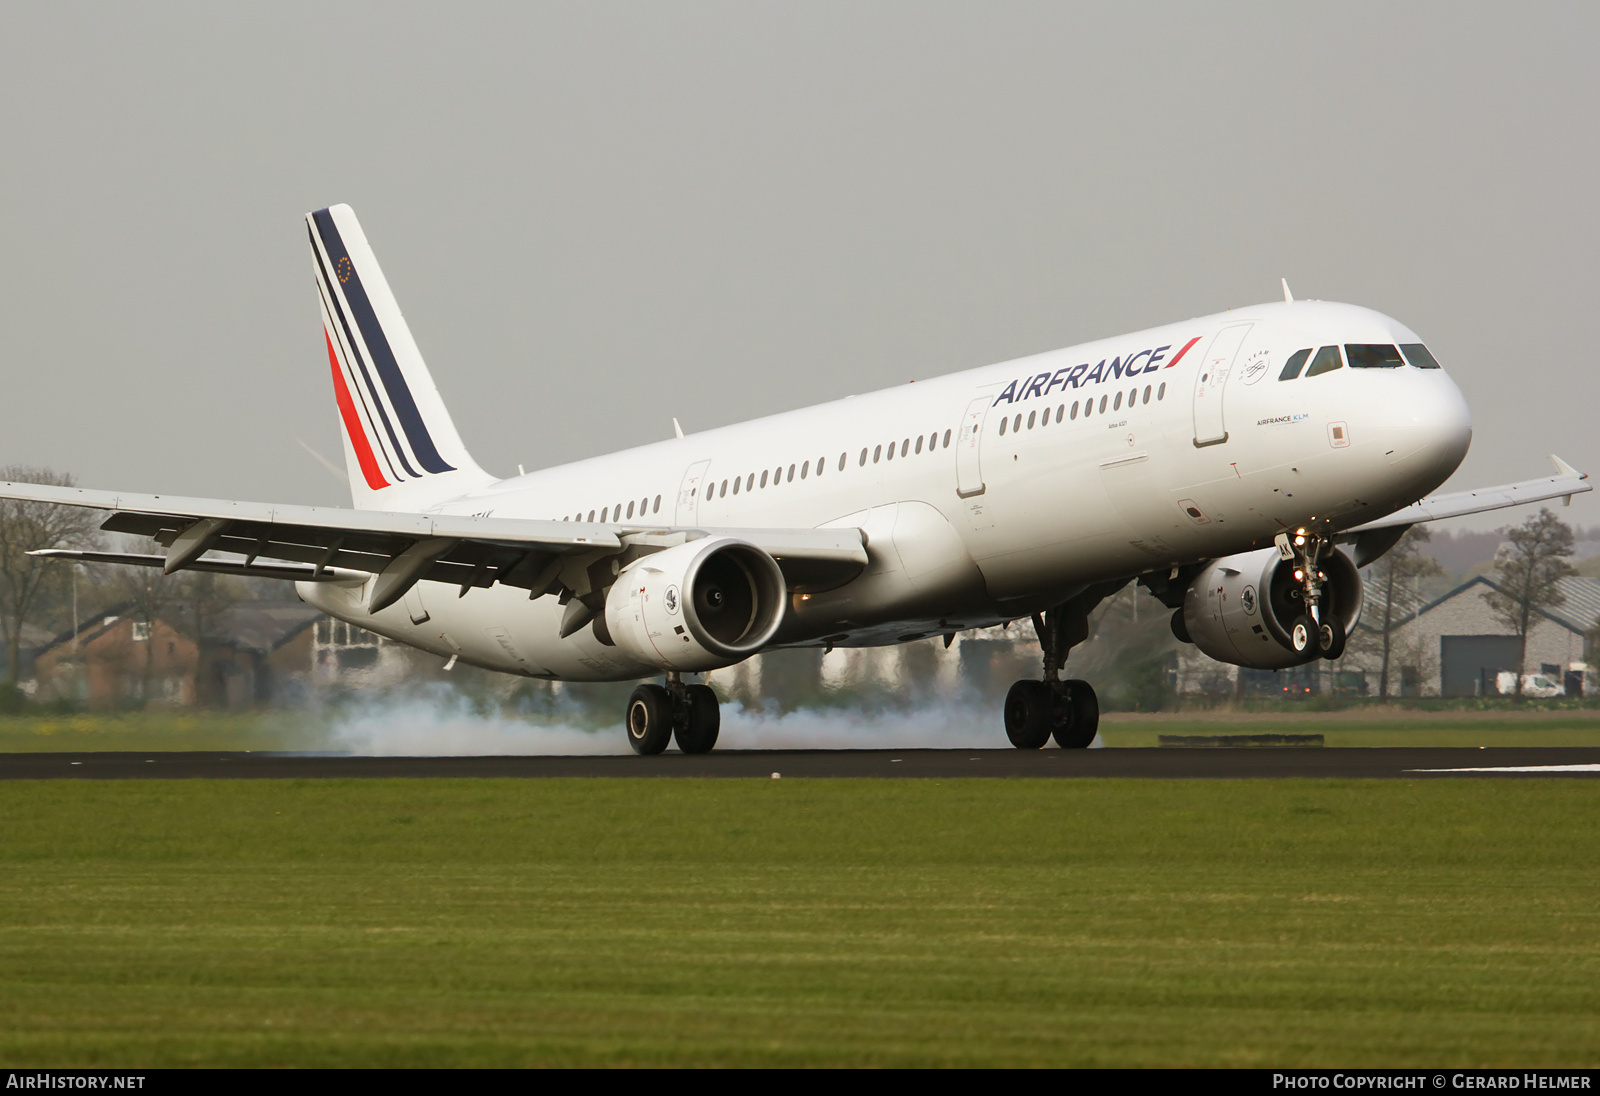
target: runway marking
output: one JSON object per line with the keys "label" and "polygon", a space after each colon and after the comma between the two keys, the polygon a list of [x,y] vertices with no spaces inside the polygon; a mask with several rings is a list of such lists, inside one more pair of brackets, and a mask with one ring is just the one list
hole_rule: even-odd
{"label": "runway marking", "polygon": [[1573,764],[1568,765],[1504,766],[1432,769],[1407,769],[1406,772],[1440,773],[1465,772],[1600,772],[1600,764]]}

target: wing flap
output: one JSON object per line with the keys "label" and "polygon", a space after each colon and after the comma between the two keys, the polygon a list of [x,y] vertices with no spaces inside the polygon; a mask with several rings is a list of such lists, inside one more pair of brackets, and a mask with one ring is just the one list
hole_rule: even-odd
{"label": "wing flap", "polygon": [[[174,543],[199,521],[219,523],[206,539],[208,550],[245,556],[245,567],[261,557],[311,566],[305,573],[329,569],[361,575],[405,572],[405,580],[388,583],[398,588],[422,578],[468,588],[502,583],[542,594],[549,585],[553,559],[582,554],[598,559],[658,541],[664,546],[708,535],[731,535],[751,542],[774,555],[794,589],[818,589],[847,582],[867,566],[867,555],[860,529],[716,530],[309,507],[114,492],[24,483],[0,483],[0,497],[109,511],[102,529],[150,537],[170,550],[161,560],[168,571],[220,561],[204,559],[190,562]],[[426,542],[436,542],[425,558],[400,562],[407,552]],[[143,557],[101,560],[148,566]],[[299,569],[276,577],[300,577]]]}

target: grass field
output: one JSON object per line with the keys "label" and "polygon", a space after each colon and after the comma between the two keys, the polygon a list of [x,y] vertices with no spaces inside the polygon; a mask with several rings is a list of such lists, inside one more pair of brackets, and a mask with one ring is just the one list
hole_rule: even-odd
{"label": "grass field", "polygon": [[0,1063],[12,1066],[308,1065],[857,1065],[1600,1066],[1600,786],[1587,781],[784,781],[717,780],[17,782],[4,785],[0,818]]}

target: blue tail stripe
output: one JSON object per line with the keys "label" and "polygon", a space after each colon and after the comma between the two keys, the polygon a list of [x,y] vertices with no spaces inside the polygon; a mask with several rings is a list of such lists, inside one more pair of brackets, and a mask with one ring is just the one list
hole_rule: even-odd
{"label": "blue tail stripe", "polygon": [[396,474],[389,456],[390,451],[410,478],[421,478],[421,474],[411,467],[380,398],[359,347],[350,329],[349,321],[332,286],[331,275],[317,247],[317,239],[311,238],[312,251],[328,295],[330,309],[337,319],[344,334],[344,343],[349,347],[352,359],[360,373],[366,392],[358,385],[356,391],[365,405],[370,392],[372,406],[389,440],[387,449],[380,443],[378,447],[390,464],[391,478],[398,483],[403,477]]}
{"label": "blue tail stripe", "polygon": [[[390,483],[399,483],[405,479],[396,468],[396,462],[389,448],[383,445],[376,425],[381,423],[393,441],[393,432],[379,416],[384,412],[381,403],[369,395],[370,381],[365,376],[365,369],[360,360],[359,348],[350,337],[348,326],[337,299],[326,284],[326,270],[316,249],[315,238],[311,236],[312,250],[320,274],[318,292],[326,313],[344,334],[330,334],[344,358],[347,347],[349,361],[356,364],[346,369],[348,388],[359,405],[362,420],[371,435],[373,450],[382,461]],[[421,478],[412,472],[412,477]]]}
{"label": "blue tail stripe", "polygon": [[[369,350],[378,373],[415,456],[428,473],[439,473],[455,470],[440,455],[428,431],[381,326],[366,294],[359,274],[352,261],[349,279],[342,282],[344,294]],[[327,209],[312,214],[330,259],[336,266],[340,259],[348,258],[348,253]]]}

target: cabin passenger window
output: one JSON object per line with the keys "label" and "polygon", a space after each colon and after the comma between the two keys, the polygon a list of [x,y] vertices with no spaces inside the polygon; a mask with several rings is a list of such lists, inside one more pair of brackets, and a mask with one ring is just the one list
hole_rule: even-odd
{"label": "cabin passenger window", "polygon": [[887,444],[886,459],[890,460],[894,459],[896,452],[896,444],[892,442]]}
{"label": "cabin passenger window", "polygon": [[733,488],[733,492],[736,496],[740,493],[742,482],[742,477],[735,477],[732,482]]}
{"label": "cabin passenger window", "polygon": [[900,451],[900,455],[903,457],[908,455],[910,447],[910,443],[909,439],[904,439],[901,444]]}
{"label": "cabin passenger window", "polygon": [[1286,362],[1280,374],[1279,381],[1293,380],[1298,377],[1312,351],[1309,347],[1295,352]]}
{"label": "cabin passenger window", "polygon": [[607,522],[608,508],[601,508],[599,522],[603,523]]}
{"label": "cabin passenger window", "polygon": [[1030,412],[1028,416],[1027,425],[1028,429],[1033,429],[1035,424],[1036,412]]}
{"label": "cabin passenger window", "polygon": [[845,469],[847,461],[847,454],[842,452],[838,464],[838,470],[842,472]]}
{"label": "cabin passenger window", "polygon": [[1065,421],[1066,404],[1062,404],[1057,407],[1055,422],[1059,423]]}
{"label": "cabin passenger window", "polygon": [[1099,413],[1104,414],[1107,406],[1108,396],[1103,395],[1100,399],[1099,404]]}
{"label": "cabin passenger window", "polygon": [[1116,394],[1113,406],[1113,410],[1120,410],[1121,408],[1123,396],[1120,391]]}
{"label": "cabin passenger window", "polygon": [[760,483],[760,487],[764,489],[767,485],[769,475],[767,471],[763,470],[761,474]]}
{"label": "cabin passenger window", "polygon": [[1336,370],[1342,367],[1342,363],[1337,346],[1323,346],[1317,353],[1305,375],[1311,377]]}
{"label": "cabin passenger window", "polygon": [[748,475],[745,487],[746,492],[754,489],[756,476],[753,472]]}
{"label": "cabin passenger window", "polygon": [[803,481],[808,477],[810,462],[808,461],[801,464],[800,477]]}
{"label": "cabin passenger window", "polygon": [[631,500],[628,506],[626,515],[629,519],[633,518],[635,508],[634,504]]}
{"label": "cabin passenger window", "polygon": [[1079,409],[1079,405],[1077,401],[1076,401],[1071,405],[1070,418],[1072,420],[1077,420]]}
{"label": "cabin passenger window", "polygon": [[919,456],[923,451],[924,443],[925,439],[920,434],[916,441],[915,452]]}
{"label": "cabin passenger window", "polygon": [[719,497],[726,497],[729,485],[727,480],[721,481]]}
{"label": "cabin passenger window", "polygon": [[1148,385],[1144,389],[1142,402],[1147,405],[1151,401],[1152,391],[1152,387]]}
{"label": "cabin passenger window", "polygon": [[791,464],[788,470],[787,480],[791,482],[795,479],[795,465]]}
{"label": "cabin passenger window", "polygon": [[951,440],[951,432],[948,428],[944,433],[943,442],[943,447],[949,448]]}
{"label": "cabin passenger window", "polygon": [[816,474],[820,476],[824,469],[826,462],[826,457],[819,457],[816,461]]}
{"label": "cabin passenger window", "polygon": [[1353,368],[1396,368],[1405,364],[1397,348],[1389,344],[1346,344],[1345,349],[1349,364]]}
{"label": "cabin passenger window", "polygon": [[662,495],[657,495],[654,500],[652,509],[652,513],[658,513],[660,509]]}
{"label": "cabin passenger window", "polygon": [[1156,399],[1157,397],[1158,402],[1164,398],[1166,387],[1165,382],[1162,382],[1158,389]]}
{"label": "cabin passenger window", "polygon": [[881,444],[873,448],[873,458],[872,456],[873,463],[877,463],[880,461],[882,450]]}
{"label": "cabin passenger window", "polygon": [[868,449],[863,448],[860,455],[859,466],[864,467],[867,461]]}
{"label": "cabin passenger window", "polygon": [[1412,366],[1424,369],[1440,369],[1440,365],[1423,344],[1418,343],[1414,344],[1401,344],[1400,350]]}
{"label": "cabin passenger window", "polygon": [[1005,418],[1001,418],[999,425],[999,434],[1003,436],[1007,431],[1009,423],[1009,419]]}
{"label": "cabin passenger window", "polygon": [[1092,415],[1094,407],[1094,400],[1091,398],[1084,401],[1084,409],[1083,414],[1086,419]]}

